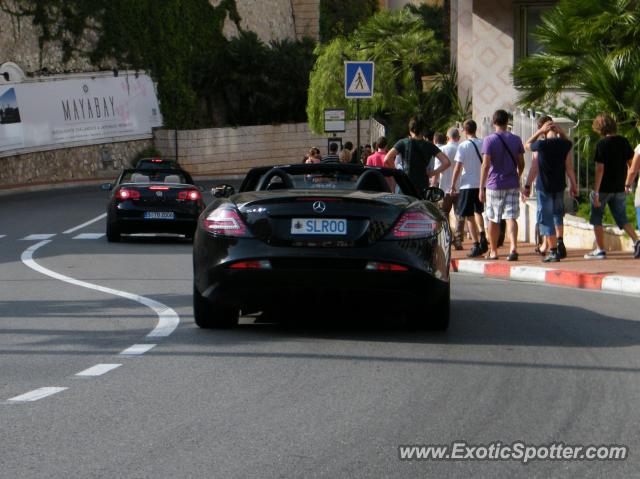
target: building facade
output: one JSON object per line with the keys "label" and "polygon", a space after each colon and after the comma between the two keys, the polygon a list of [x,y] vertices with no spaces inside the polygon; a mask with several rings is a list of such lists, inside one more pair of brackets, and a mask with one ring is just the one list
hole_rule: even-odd
{"label": "building facade", "polygon": [[450,0],[451,53],[458,70],[458,83],[459,95],[463,100],[468,97],[473,100],[473,117],[481,124],[497,109],[515,110],[517,94],[512,82],[512,70],[518,59],[537,52],[539,47],[531,33],[540,22],[540,16],[543,11],[552,7],[555,2],[546,0],[515,1],[511,0]]}

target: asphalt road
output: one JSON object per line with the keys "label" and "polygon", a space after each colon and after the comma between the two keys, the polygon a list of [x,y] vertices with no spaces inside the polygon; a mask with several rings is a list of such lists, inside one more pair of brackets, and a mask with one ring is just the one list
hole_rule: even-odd
{"label": "asphalt road", "polygon": [[[394,326],[394,317],[313,320],[302,310],[296,324],[261,324],[244,317],[239,328],[228,331],[203,331],[194,326],[191,305],[191,244],[181,239],[141,238],[109,245],[105,238],[75,239],[79,234],[104,233],[104,219],[69,233],[63,233],[103,213],[106,201],[105,193],[87,188],[63,191],[0,197],[0,252],[0,478],[177,477],[254,478],[343,477],[373,478],[479,477],[640,477],[640,413],[637,406],[640,395],[640,301],[636,298],[455,275],[453,279],[453,322],[448,333],[417,332]],[[628,460],[599,462],[539,461],[524,465],[516,461],[399,461],[398,445],[442,445],[458,440],[477,445],[521,440],[529,444],[561,443],[576,445],[624,444],[630,448]],[[356,300],[394,301],[390,298],[357,298]],[[23,239],[34,234],[54,236]],[[110,288],[98,291],[88,285]]]}

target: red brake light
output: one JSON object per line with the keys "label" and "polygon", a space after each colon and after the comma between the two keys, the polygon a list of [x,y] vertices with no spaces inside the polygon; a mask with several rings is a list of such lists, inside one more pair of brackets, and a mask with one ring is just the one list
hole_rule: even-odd
{"label": "red brake light", "polygon": [[157,191],[158,190],[162,191],[166,191],[170,189],[168,186],[151,186],[150,185],[149,190]]}
{"label": "red brake light", "polygon": [[131,199],[135,200],[136,199],[140,199],[141,195],[139,191],[134,189],[124,188],[120,188],[116,193],[116,197],[121,200],[127,200]]}
{"label": "red brake light", "polygon": [[236,209],[230,206],[223,206],[216,209],[209,214],[204,221],[204,227],[210,232],[215,234],[233,237],[250,237],[251,235]]}
{"label": "red brake light", "polygon": [[397,222],[391,233],[392,237],[400,239],[414,239],[423,238],[434,235],[438,228],[438,222],[426,214],[420,211],[410,211],[404,213]]}
{"label": "red brake light", "polygon": [[164,160],[158,159],[152,159],[151,162],[156,163],[160,163]]}
{"label": "red brake light", "polygon": [[390,263],[368,262],[366,266],[366,270],[382,271],[404,272],[410,270],[406,267],[401,265]]}
{"label": "red brake light", "polygon": [[178,199],[181,200],[187,200],[196,201],[201,199],[201,196],[200,191],[196,190],[183,190],[178,193]]}
{"label": "red brake light", "polygon": [[255,260],[251,261],[243,261],[232,264],[229,268],[232,269],[271,269],[271,264],[269,260]]}

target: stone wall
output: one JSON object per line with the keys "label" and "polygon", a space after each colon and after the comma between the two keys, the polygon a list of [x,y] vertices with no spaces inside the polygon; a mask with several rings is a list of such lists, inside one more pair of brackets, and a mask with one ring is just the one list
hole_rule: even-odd
{"label": "stone wall", "polygon": [[[195,130],[183,130],[178,132],[178,155],[180,164],[193,175],[208,176],[233,175],[245,174],[250,168],[267,165],[297,163],[301,162],[305,153],[313,146],[319,147],[323,155],[327,152],[328,142],[327,137],[310,132],[306,123]],[[175,158],[174,132],[170,130],[155,130],[154,140],[156,148],[162,152],[163,156]],[[376,121],[361,121],[361,144],[372,143],[372,136],[378,135],[380,131]],[[345,133],[338,134],[344,142],[350,141],[356,145],[356,131],[355,122],[349,122]]]}
{"label": "stone wall", "polygon": [[290,0],[292,5],[295,24],[295,33],[297,38],[309,37],[317,40],[319,37],[320,0]]}
{"label": "stone wall", "polygon": [[[296,28],[294,22],[294,17],[291,0],[236,0],[237,11],[241,18],[240,26],[244,30],[249,30],[255,32],[262,41],[266,43],[287,39],[296,39]],[[226,37],[230,38],[237,35],[238,31],[234,23],[227,19],[224,32]],[[210,0],[212,5],[217,6],[221,0]]]}
{"label": "stone wall", "polygon": [[[129,166],[137,153],[153,145],[151,140],[138,140],[133,141],[52,150],[19,155],[0,158],[0,189],[15,187],[62,182],[70,182],[103,178],[114,178],[123,166]],[[109,163],[102,163],[102,148],[107,148],[113,161]]]}

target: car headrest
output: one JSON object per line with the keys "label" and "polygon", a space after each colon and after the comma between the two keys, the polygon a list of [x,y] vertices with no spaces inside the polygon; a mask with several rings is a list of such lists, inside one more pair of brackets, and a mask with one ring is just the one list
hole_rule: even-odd
{"label": "car headrest", "polygon": [[132,176],[132,182],[137,183],[146,183],[150,181],[150,180],[149,176],[138,173],[134,173]]}
{"label": "car headrest", "polygon": [[181,183],[180,178],[178,175],[167,175],[164,180],[164,183]]}
{"label": "car headrest", "polygon": [[383,174],[376,170],[366,170],[358,179],[355,186],[356,190],[361,190],[377,192],[389,193],[390,191],[389,185]]}

